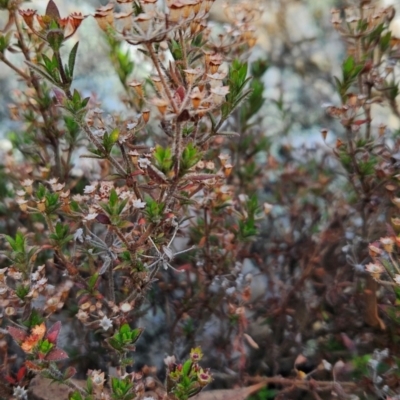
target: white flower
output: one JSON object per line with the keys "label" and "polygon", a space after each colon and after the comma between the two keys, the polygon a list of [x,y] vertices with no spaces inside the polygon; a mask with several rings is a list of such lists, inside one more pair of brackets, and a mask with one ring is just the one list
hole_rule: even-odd
{"label": "white flower", "polygon": [[146,158],[139,158],[138,163],[140,167],[140,168],[144,169],[148,167],[147,166],[151,164],[150,160]]}
{"label": "white flower", "polygon": [[52,178],[46,182],[51,185],[57,184],[58,180],[58,178]]}
{"label": "white flower", "polygon": [[112,327],[112,320],[105,316],[100,320],[100,327],[101,327],[106,331],[110,328]]}
{"label": "white flower", "polygon": [[240,202],[245,203],[249,199],[248,195],[244,194],[239,194],[239,196],[238,197]]}
{"label": "white flower", "polygon": [[98,213],[91,213],[89,214],[82,220],[87,221],[93,220],[97,217]]}
{"label": "white flower", "polygon": [[134,129],[138,124],[137,120],[136,122],[130,123],[127,124],[127,129],[130,130]]}
{"label": "white flower", "polygon": [[263,205],[263,207],[265,215],[266,215],[270,214],[273,208],[273,205],[266,202]]}
{"label": "white flower", "polygon": [[89,317],[88,313],[80,309],[79,308],[78,314],[77,312],[76,316],[81,322],[85,322]]}
{"label": "white flower", "polygon": [[132,204],[134,208],[141,209],[141,208],[145,208],[146,204],[146,203],[141,201],[140,199],[135,199],[137,200],[133,200]]}
{"label": "white flower", "polygon": [[33,281],[37,281],[40,277],[40,275],[38,271],[36,271],[32,273],[31,276],[31,280]]}
{"label": "white flower", "polygon": [[53,191],[57,192],[61,191],[65,187],[65,183],[56,183],[51,185]]}
{"label": "white flower", "polygon": [[234,287],[230,287],[226,289],[226,294],[228,295],[232,295],[236,290],[236,288]]}
{"label": "white flower", "polygon": [[18,386],[13,390],[13,396],[17,398],[19,400],[26,399],[27,397],[27,390],[22,387]]}
{"label": "white flower", "polygon": [[124,303],[120,305],[120,310],[125,313],[126,312],[128,312],[132,310],[132,308],[131,304],[127,303]]}
{"label": "white flower", "polygon": [[74,235],[74,241],[78,241],[77,240],[82,243],[84,241],[83,234],[83,230],[82,228],[78,228]]}
{"label": "white flower", "polygon": [[323,366],[325,370],[330,371],[332,368],[332,364],[331,364],[327,361],[324,359],[322,361]]}
{"label": "white flower", "polygon": [[37,281],[37,285],[42,286],[46,284],[47,282],[47,278],[41,278],[41,279]]}
{"label": "white flower", "polygon": [[20,280],[22,277],[22,273],[14,270],[11,270],[8,272],[8,276],[16,280]]}
{"label": "white flower", "polygon": [[96,186],[92,185],[87,185],[86,187],[85,185],[84,192],[85,194],[89,194],[93,193],[96,189]]}
{"label": "white flower", "polygon": [[398,274],[396,274],[394,278],[395,283],[399,285],[400,285],[400,275]]}
{"label": "white flower", "polygon": [[374,279],[379,279],[381,274],[384,272],[384,269],[382,265],[378,263],[370,263],[366,265],[365,266],[366,271],[370,273]]}
{"label": "white flower", "polygon": [[21,185],[24,187],[28,187],[32,185],[33,184],[33,180],[29,179],[25,179],[25,180],[21,182]]}

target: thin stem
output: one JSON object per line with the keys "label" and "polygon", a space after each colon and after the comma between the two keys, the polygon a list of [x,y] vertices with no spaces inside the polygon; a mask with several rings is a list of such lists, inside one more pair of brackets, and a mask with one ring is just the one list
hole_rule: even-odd
{"label": "thin stem", "polygon": [[182,50],[182,54],[184,67],[186,69],[188,68],[188,64],[186,48],[184,39],[182,29],[179,29],[179,33],[180,45]]}
{"label": "thin stem", "polygon": [[178,108],[176,105],[171,93],[169,89],[169,87],[165,79],[164,75],[161,71],[160,65],[153,48],[151,43],[147,43],[146,47],[148,50],[153,63],[156,69],[164,89],[167,96],[173,109],[174,113],[178,114]]}
{"label": "thin stem", "polygon": [[175,130],[174,141],[175,162],[174,167],[175,179],[178,179],[180,171],[180,165],[182,150],[182,135],[181,124],[178,122],[176,122],[176,126]]}
{"label": "thin stem", "polygon": [[7,59],[6,59],[4,55],[0,53],[0,60],[4,62],[7,66],[13,70],[25,80],[29,82],[30,80],[31,82],[31,77],[15,66]]}
{"label": "thin stem", "polygon": [[[39,111],[42,116],[44,123],[43,130],[45,135],[49,140],[54,151],[55,171],[55,176],[61,176],[61,166],[58,141],[57,137],[52,133],[56,131],[56,127],[52,125],[51,116],[48,115],[47,110],[43,106],[39,105]],[[26,45],[22,31],[19,23],[18,22],[18,11],[16,8],[14,12],[15,23],[18,35],[18,38],[21,50],[24,56],[25,60],[31,62],[31,59],[28,47]],[[31,83],[34,88],[36,93],[39,98],[43,98],[42,90],[38,80],[34,72],[30,69],[30,79],[27,80]]]}
{"label": "thin stem", "polygon": [[103,153],[103,154],[117,170],[121,176],[125,177],[127,174],[126,172],[114,157],[107,153],[103,146],[95,136],[94,136],[89,127],[86,123],[80,123],[81,128],[82,128],[87,135],[90,141],[94,144],[97,149]]}
{"label": "thin stem", "polygon": [[113,271],[112,265],[110,265],[107,270],[108,295],[109,299],[109,300],[114,303],[115,303],[115,287]]}

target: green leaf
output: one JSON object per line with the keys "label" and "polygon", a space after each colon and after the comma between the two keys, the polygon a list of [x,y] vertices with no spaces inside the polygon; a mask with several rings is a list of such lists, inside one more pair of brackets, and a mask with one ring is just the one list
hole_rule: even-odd
{"label": "green leaf", "polygon": [[80,393],[79,391],[75,391],[71,393],[70,393],[68,398],[70,399],[68,400],[83,400],[83,398]]}
{"label": "green leaf", "polygon": [[115,189],[113,188],[111,191],[109,200],[109,204],[112,208],[113,207],[117,204],[118,200],[118,196]]}
{"label": "green leaf", "polygon": [[119,137],[119,135],[120,133],[118,128],[115,128],[109,135],[109,137],[110,143],[115,144],[117,141]]}
{"label": "green leaf", "polygon": [[78,50],[79,42],[76,42],[76,43],[73,47],[69,55],[68,64],[69,70],[69,74],[72,80],[75,64],[77,52]]}
{"label": "green leaf", "polygon": [[182,368],[182,372],[185,376],[189,376],[192,366],[192,362],[190,359],[188,360],[183,364]]}
{"label": "green leaf", "polygon": [[46,79],[56,86],[59,86],[61,82],[56,80],[46,72],[44,71],[36,65],[28,61],[25,61],[25,62],[33,71],[37,73],[42,77]]}
{"label": "green leaf", "polygon": [[90,290],[93,290],[96,284],[99,277],[99,275],[100,274],[96,273],[90,277],[88,282],[88,286]]}
{"label": "green leaf", "polygon": [[349,56],[343,63],[342,69],[343,73],[343,77],[346,82],[350,76],[350,75],[354,68],[355,64],[354,58],[353,56]]}

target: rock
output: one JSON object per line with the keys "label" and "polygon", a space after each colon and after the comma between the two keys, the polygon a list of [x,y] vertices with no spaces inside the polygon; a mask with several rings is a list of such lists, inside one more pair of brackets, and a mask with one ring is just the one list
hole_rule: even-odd
{"label": "rock", "polygon": [[43,377],[38,374],[31,382],[29,386],[28,392],[28,396],[29,400],[68,400],[68,395],[72,390],[65,385],[58,384],[53,382],[49,379]]}

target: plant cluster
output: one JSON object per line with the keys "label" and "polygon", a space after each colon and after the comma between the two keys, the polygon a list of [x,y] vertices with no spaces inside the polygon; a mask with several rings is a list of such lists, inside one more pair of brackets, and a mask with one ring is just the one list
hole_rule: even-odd
{"label": "plant cluster", "polygon": [[[265,85],[263,77],[269,66],[266,60],[247,62],[257,39],[255,24],[262,11],[258,3],[227,4],[224,9],[228,23],[223,27],[208,21],[213,0],[118,0],[95,9],[90,17],[75,12],[63,18],[54,0],[50,0],[43,15],[24,6],[21,0],[0,0],[0,7],[9,17],[0,37],[0,62],[14,71],[25,87],[12,92],[9,111],[17,129],[9,135],[12,147],[0,164],[0,306],[2,310],[1,371],[9,385],[3,389],[18,399],[27,399],[30,381],[38,375],[70,387],[69,399],[162,399],[185,400],[196,395],[207,385],[224,386],[254,384],[260,398],[394,398],[398,395],[398,304],[400,279],[399,136],[384,125],[374,123],[376,108],[385,106],[399,118],[398,64],[400,43],[389,30],[394,8],[380,9],[371,2],[359,1],[342,11],[332,10],[332,24],[348,46],[340,77],[334,78],[340,103],[325,105],[327,117],[339,123],[321,131],[325,145],[299,146],[269,135],[262,123]],[[109,112],[94,95],[88,96],[75,85],[81,53],[76,37],[85,38],[84,21],[93,17],[108,47],[108,55],[121,85],[122,112]],[[274,103],[283,119],[289,112],[284,97]],[[137,67],[140,61],[148,67],[144,73]],[[72,379],[85,377],[84,383]]]}
{"label": "plant cluster", "polygon": [[[227,35],[215,35],[206,23],[213,0],[168,1],[165,7],[153,0],[121,1],[98,8],[93,15],[110,46],[110,55],[125,91],[126,114],[110,114],[73,87],[76,61],[79,56],[78,41],[66,53],[65,42],[75,34],[86,17],[76,12],[62,18],[54,0],[49,1],[44,15],[23,7],[20,1],[9,0],[0,5],[8,12],[9,20],[1,40],[0,61],[11,68],[26,83],[27,91],[15,93],[15,103],[9,106],[12,118],[21,123],[21,132],[11,135],[12,146],[23,155],[22,163],[12,153],[2,165],[10,183],[6,190],[14,199],[8,204],[13,216],[4,228],[1,279],[1,300],[8,332],[25,354],[24,368],[72,387],[71,399],[113,398],[120,399],[143,398],[147,385],[133,373],[126,373],[133,362],[130,356],[143,329],[135,325],[152,292],[151,309],[173,293],[165,288],[173,282],[181,292],[170,334],[172,344],[179,325],[191,315],[195,321],[199,300],[209,309],[225,299],[219,292],[206,299],[206,289],[213,279],[223,274],[228,276],[240,250],[255,233],[256,221],[263,215],[255,198],[240,197],[226,181],[233,168],[228,154],[221,152],[223,138],[239,135],[226,129],[228,119],[250,93],[247,63],[238,59],[255,44],[255,35],[252,23],[257,11],[237,4]],[[72,366],[60,370],[55,362],[69,358],[56,342],[62,325],[59,320],[48,329],[46,320],[57,320],[66,309],[94,341],[107,350],[118,372],[105,389],[105,371],[89,371],[86,388],[78,387],[70,378],[78,371]],[[196,347],[184,364],[167,363],[167,387],[156,396],[180,399],[192,397],[212,380],[209,371],[200,368],[201,351]],[[123,49],[124,44],[136,48],[152,67],[152,74],[142,79],[134,76],[134,64]],[[74,171],[80,149],[86,149],[83,159],[95,159],[100,167],[96,175],[87,170],[77,176]],[[14,395],[19,398],[27,396],[18,378],[14,380]],[[19,55],[25,61],[22,66],[8,59],[11,52]],[[231,305],[232,319],[241,315],[239,305]],[[13,363],[4,359],[3,373],[9,374]],[[197,337],[187,335],[187,346],[194,346]],[[183,236],[181,249],[174,250],[175,240]],[[248,291],[249,281],[240,285]],[[158,295],[155,286],[165,289]]]}

